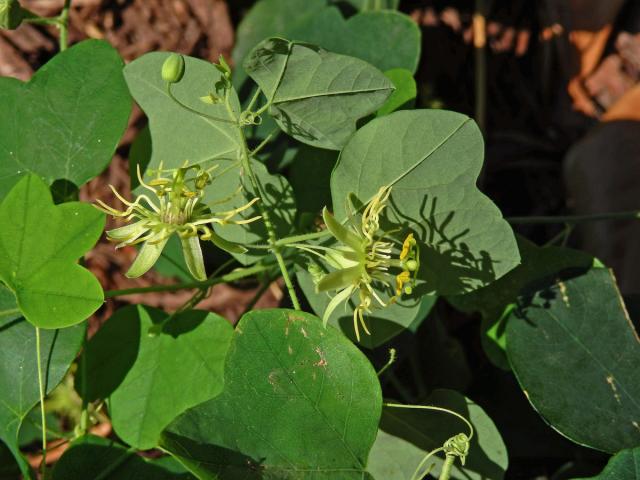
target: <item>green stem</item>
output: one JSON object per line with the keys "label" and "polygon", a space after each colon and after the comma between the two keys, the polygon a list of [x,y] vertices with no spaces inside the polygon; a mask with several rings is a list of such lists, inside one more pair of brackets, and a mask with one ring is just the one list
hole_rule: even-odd
{"label": "green stem", "polygon": [[422,474],[420,472],[428,460],[430,458],[437,453],[443,451],[445,448],[441,447],[431,451],[425,456],[417,467],[412,476],[410,480],[421,480],[424,476],[430,472],[431,468]]}
{"label": "green stem", "polygon": [[202,282],[188,282],[169,285],[157,285],[157,286],[105,291],[104,298],[108,298],[136,294],[140,294],[158,292],[165,292],[176,291],[186,289],[204,289],[208,287],[222,283],[226,283],[231,282],[263,272],[273,268],[273,265],[257,265],[247,268],[235,270],[227,274],[217,277],[213,277]]}
{"label": "green stem", "polygon": [[65,0],[63,8],[58,18],[59,19],[59,23],[58,27],[60,32],[59,39],[59,45],[60,51],[66,50],[68,46],[68,22],[71,0]]}
{"label": "green stem", "polygon": [[276,241],[276,246],[284,246],[293,243],[303,242],[309,240],[317,239],[329,236],[332,234],[326,229],[321,231],[305,234],[291,236],[280,239]]}
{"label": "green stem", "polygon": [[[258,202],[258,206],[268,235],[268,242],[271,247],[271,250],[276,259],[286,286],[294,308],[296,310],[301,310],[300,304],[279,246],[277,240],[275,230],[269,211],[262,202]],[[253,187],[255,195],[265,199],[266,197],[252,168],[250,162],[250,157],[244,131],[238,128],[241,142],[241,161]]]}
{"label": "green stem", "polygon": [[41,339],[39,327],[35,327],[36,333],[37,366],[39,390],[41,418],[42,458],[41,464],[42,472],[42,480],[46,480],[46,462],[47,440],[47,433],[45,407],[44,403],[45,391],[44,377],[43,377],[41,353]]}
{"label": "green stem", "polygon": [[455,460],[455,456],[453,455],[447,454],[443,465],[441,471],[439,478],[439,480],[449,480],[451,472],[452,467]]}
{"label": "green stem", "polygon": [[386,364],[377,372],[377,376],[379,377],[395,362],[396,358],[396,349],[394,348],[390,348],[389,351],[389,358]]}
{"label": "green stem", "polygon": [[395,408],[412,409],[420,409],[425,410],[436,411],[446,413],[455,416],[460,419],[466,424],[469,429],[470,433],[467,438],[470,442],[474,434],[474,430],[472,424],[463,416],[454,411],[441,407],[426,405],[408,405],[384,402],[383,406]]}
{"label": "green stem", "polygon": [[570,225],[598,221],[640,219],[640,211],[613,212],[598,214],[579,215],[557,216],[541,216],[519,217],[509,217],[505,219],[512,224],[552,224],[565,223]]}
{"label": "green stem", "polygon": [[171,90],[172,83],[167,83],[166,93],[177,105],[189,112],[199,116],[203,118],[215,121],[220,122],[231,124],[236,124],[236,122],[232,120],[212,116],[198,111],[190,107],[183,103],[174,96]]}

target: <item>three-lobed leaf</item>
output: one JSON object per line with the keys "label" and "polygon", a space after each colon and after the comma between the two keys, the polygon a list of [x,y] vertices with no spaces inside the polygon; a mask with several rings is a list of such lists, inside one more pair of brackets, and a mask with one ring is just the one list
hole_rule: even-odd
{"label": "three-lobed leaf", "polygon": [[340,150],[356,129],[356,121],[376,111],[386,100],[394,88],[392,83],[377,69],[366,62],[357,58],[329,52],[319,47],[278,38],[269,38],[256,46],[244,61],[244,69],[260,87],[270,105],[269,111],[282,130],[303,143],[322,148]]}
{"label": "three-lobed leaf", "polygon": [[44,328],[61,328],[81,322],[98,309],[103,301],[103,290],[93,274],[78,264],[78,259],[93,246],[101,235],[104,225],[104,215],[89,205],[77,202],[54,205],[47,185],[36,175],[30,174],[23,177],[6,196],[0,205],[0,255],[0,278],[16,297],[18,306],[28,321],[36,326]]}
{"label": "three-lobed leaf", "polygon": [[12,78],[0,78],[0,193],[0,200],[24,176],[30,173],[36,174],[50,184],[59,179],[65,179],[79,186],[96,176],[108,165],[126,127],[131,108],[131,101],[122,74],[123,62],[116,50],[106,42],[98,40],[86,40],[57,55],[35,73],[30,82],[24,83]]}
{"label": "three-lobed leaf", "polygon": [[420,266],[419,277],[424,283],[420,290],[448,294],[464,293],[486,285],[499,278],[518,265],[520,259],[513,231],[498,209],[475,185],[482,167],[484,144],[478,126],[467,116],[449,111],[433,110],[413,110],[396,112],[373,120],[354,134],[342,151],[331,178],[333,204],[337,218],[345,219],[347,199],[352,197],[356,204],[367,204],[383,185],[392,187],[389,208],[385,210],[389,229],[400,227],[405,231],[413,230],[420,245]]}
{"label": "three-lobed leaf", "polygon": [[267,478],[362,479],[365,475],[368,452],[375,438],[381,407],[380,385],[371,364],[351,342],[331,327],[325,329],[319,319],[304,312],[277,309],[253,311],[243,316],[235,331],[225,366],[225,388],[221,395],[189,410],[170,425],[163,435],[162,445],[200,478],[232,479],[241,478]]}

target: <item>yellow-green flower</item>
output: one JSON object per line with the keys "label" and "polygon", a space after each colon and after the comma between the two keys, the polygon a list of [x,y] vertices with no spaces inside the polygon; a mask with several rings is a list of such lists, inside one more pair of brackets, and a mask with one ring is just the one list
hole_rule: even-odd
{"label": "yellow-green flower", "polygon": [[[127,245],[143,244],[135,260],[126,274],[130,278],[139,277],[148,271],[156,262],[171,235],[177,233],[180,239],[186,263],[191,274],[198,280],[206,280],[206,274],[199,240],[210,240],[220,248],[233,251],[243,251],[242,247],[222,239],[212,229],[211,224],[243,224],[258,220],[259,216],[235,221],[233,217],[252,206],[258,199],[254,199],[239,208],[221,212],[212,212],[209,207],[201,202],[205,187],[211,183],[211,169],[205,170],[198,165],[185,166],[175,169],[162,169],[162,165],[155,173],[155,177],[147,183],[143,181],[139,167],[137,171],[140,184],[155,195],[155,201],[142,193],[132,203],[126,200],[110,185],[115,196],[127,206],[126,210],[122,211],[113,208],[98,199],[96,208],[113,216],[136,222],[107,232],[107,239],[118,242],[117,249]],[[216,203],[227,202],[228,198]],[[171,174],[169,179],[163,174]]]}
{"label": "yellow-green flower", "polygon": [[337,292],[330,302],[323,316],[323,322],[326,324],[331,314],[341,303],[347,302],[357,292],[359,302],[353,313],[354,331],[359,342],[360,336],[359,328],[362,327],[366,334],[370,334],[364,319],[365,314],[370,313],[374,307],[383,308],[394,302],[404,293],[410,294],[419,265],[417,243],[412,234],[408,234],[399,249],[399,241],[390,237],[390,232],[380,231],[380,215],[386,206],[392,187],[382,187],[364,209],[359,222],[355,221],[355,215],[350,213],[348,225],[342,225],[324,208],[323,213],[324,221],[329,231],[340,245],[332,248],[316,246],[306,246],[307,250],[323,257],[334,270],[320,278],[316,285],[318,292]]}

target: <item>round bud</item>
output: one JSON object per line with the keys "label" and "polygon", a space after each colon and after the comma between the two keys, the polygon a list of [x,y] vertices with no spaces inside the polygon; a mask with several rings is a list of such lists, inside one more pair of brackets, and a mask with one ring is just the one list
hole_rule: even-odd
{"label": "round bud", "polygon": [[412,287],[410,286],[405,286],[404,289],[404,293],[407,295],[411,295],[413,291]]}
{"label": "round bud", "polygon": [[416,260],[410,260],[406,261],[405,265],[407,269],[408,270],[412,272],[416,271],[418,267],[418,264]]}
{"label": "round bud", "polygon": [[162,66],[162,78],[165,82],[170,83],[175,83],[179,82],[182,78],[184,73],[185,68],[185,64],[183,56],[178,54],[172,53],[165,61]]}

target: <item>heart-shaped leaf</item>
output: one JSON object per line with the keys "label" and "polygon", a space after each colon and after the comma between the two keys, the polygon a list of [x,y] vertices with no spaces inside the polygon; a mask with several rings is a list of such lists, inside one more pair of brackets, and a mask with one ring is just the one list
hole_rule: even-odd
{"label": "heart-shaped leaf", "polygon": [[[90,401],[108,397],[112,422],[115,430],[122,440],[140,449],[148,449],[156,446],[161,432],[173,419],[190,407],[214,397],[222,391],[224,361],[233,331],[230,323],[220,316],[202,311],[190,310],[171,317],[159,310],[142,306],[130,306],[117,311],[88,343],[77,379],[87,378],[87,384],[75,387]],[[150,335],[153,326],[161,326],[162,330],[158,335]],[[113,356],[113,347],[118,344],[118,354]]]}
{"label": "heart-shaped leaf", "polygon": [[332,173],[331,188],[336,218],[345,219],[347,199],[353,193],[356,203],[367,204],[383,185],[392,187],[389,208],[385,211],[392,228],[399,226],[413,230],[419,240],[421,257],[419,278],[425,281],[425,289],[442,294],[457,294],[481,287],[504,275],[518,264],[520,259],[513,231],[498,209],[475,185],[482,166],[484,146],[481,133],[475,123],[465,115],[441,110],[398,111],[373,120],[353,135],[341,153],[337,164]]}
{"label": "heart-shaped leaf", "polygon": [[[18,435],[22,422],[39,400],[36,340],[35,328],[23,318],[17,318],[13,315],[0,318],[0,401],[0,440],[5,442],[15,457],[25,478],[29,478],[29,465],[20,453],[18,446]],[[53,390],[62,379],[80,349],[85,333],[84,325],[58,330],[40,330],[42,363],[47,392]],[[10,304],[0,301],[0,309]]]}
{"label": "heart-shaped leaf", "polygon": [[246,71],[260,87],[270,103],[269,111],[282,130],[303,143],[322,148],[340,150],[350,136],[356,129],[356,121],[380,108],[394,89],[393,84],[376,68],[357,58],[333,53],[309,44],[293,42],[279,38],[270,38],[257,45],[247,57],[243,65]]}
{"label": "heart-shaped leaf", "polygon": [[[446,440],[459,433],[468,434],[467,428],[460,420],[443,412],[403,409],[384,407],[379,432],[369,457],[369,471],[376,479],[393,480],[405,480],[411,478],[415,470],[427,453],[442,446]],[[469,399],[452,390],[436,390],[428,398],[424,404],[447,408],[460,414],[471,422],[475,431],[464,468],[457,459],[452,469],[450,478],[457,480],[502,480],[508,465],[508,457],[506,447],[494,423],[481,407]],[[442,459],[436,456],[425,467],[436,464],[431,473],[437,479],[443,463]]]}
{"label": "heart-shaped leaf", "polygon": [[90,435],[85,435],[72,442],[69,448],[56,464],[53,473],[53,480],[81,480],[90,479],[113,480],[191,480],[195,478],[185,471],[183,467],[170,457],[165,457],[153,460],[144,458],[109,439]]}
{"label": "heart-shaped leaf", "polygon": [[171,424],[163,435],[162,445],[201,479],[273,478],[356,479],[370,478],[365,474],[366,459],[376,434],[381,406],[380,386],[371,364],[354,345],[332,327],[325,329],[318,318],[302,312],[286,310],[260,310],[245,314],[236,328],[225,366],[225,389],[221,395],[188,411]]}
{"label": "heart-shaped leaf", "polygon": [[98,309],[103,301],[103,291],[97,279],[86,269],[77,264],[77,260],[96,243],[104,227],[104,215],[89,205],[77,202],[54,205],[47,185],[37,176],[30,174],[23,177],[8,194],[0,205],[0,264],[0,278],[16,296],[18,306],[28,321],[36,326],[44,328],[61,328],[81,322]]}
{"label": "heart-shaped leaf", "polygon": [[[234,83],[241,86],[246,79],[246,73],[241,67],[243,60],[254,47],[266,38],[273,37],[281,37],[318,45],[332,52],[357,57],[384,71],[395,68],[403,68],[415,73],[420,58],[421,34],[415,21],[405,14],[389,11],[380,11],[355,14],[346,20],[337,7],[328,5],[325,0],[259,0],[245,16],[238,27],[236,43],[232,54],[236,67],[234,71]],[[296,12],[293,17],[291,11]]]}
{"label": "heart-shaped leaf", "polygon": [[106,42],[97,40],[86,40],[59,54],[37,71],[27,84],[11,78],[0,78],[0,192],[0,200],[21,177],[31,172],[41,177],[49,184],[59,179],[65,179],[79,186],[96,176],[108,165],[126,127],[131,108],[131,101],[122,74],[123,63],[116,50]]}
{"label": "heart-shaped leaf", "polygon": [[518,308],[512,312],[507,322],[507,354],[513,370],[533,407],[558,431],[577,443],[608,452],[615,452],[640,445],[640,341],[629,318],[611,273],[604,268],[597,268],[577,277],[543,284],[520,298]]}
{"label": "heart-shaped leaf", "polygon": [[632,449],[627,449],[621,451],[611,458],[607,465],[601,473],[594,477],[578,479],[573,480],[640,480],[640,447]]}

